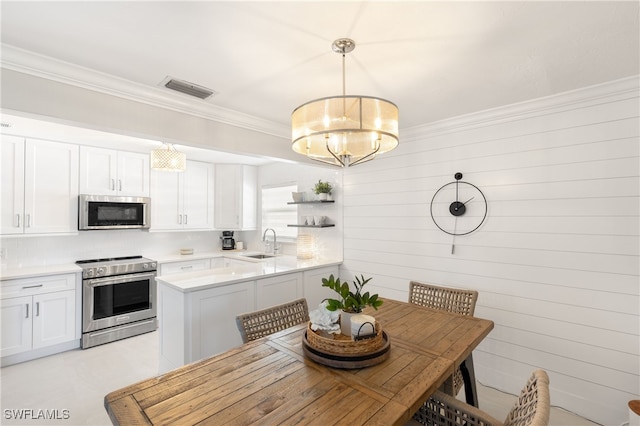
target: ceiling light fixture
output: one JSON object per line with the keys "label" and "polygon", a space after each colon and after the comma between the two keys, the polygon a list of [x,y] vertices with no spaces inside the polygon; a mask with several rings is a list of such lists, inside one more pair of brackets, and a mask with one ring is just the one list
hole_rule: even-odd
{"label": "ceiling light fixture", "polygon": [[163,143],[163,147],[152,150],[150,156],[151,168],[155,170],[166,171],[181,172],[186,169],[186,154],[175,150],[172,144]]}
{"label": "ceiling light fixture", "polygon": [[332,48],[334,52],[342,54],[342,68],[343,92],[342,96],[335,96],[318,99],[305,103],[294,110],[292,114],[292,149],[296,152],[318,161],[342,167],[348,167],[374,159],[377,155],[393,150],[398,144],[398,107],[388,100],[367,96],[346,95],[345,70],[345,55],[355,49],[355,42],[347,37],[333,41]]}

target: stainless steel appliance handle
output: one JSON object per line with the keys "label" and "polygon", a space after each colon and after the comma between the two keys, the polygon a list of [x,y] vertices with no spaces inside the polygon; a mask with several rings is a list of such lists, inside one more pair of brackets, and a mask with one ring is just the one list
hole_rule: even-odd
{"label": "stainless steel appliance handle", "polygon": [[23,291],[25,289],[38,288],[43,287],[43,284],[36,284],[38,285],[24,286],[22,287]]}
{"label": "stainless steel appliance handle", "polygon": [[106,277],[84,280],[85,284],[92,286],[101,286],[142,280],[147,279],[154,279],[156,275],[155,271],[145,273],[138,273],[126,275],[121,275],[110,277]]}
{"label": "stainless steel appliance handle", "polygon": [[[155,318],[146,321],[142,321],[134,323],[135,324],[126,325],[122,325],[118,327],[118,330],[121,330],[125,329],[139,326],[139,324],[144,323],[151,323],[155,321]],[[106,329],[108,330],[93,332],[92,331],[91,336],[98,336],[106,334],[113,333],[113,329]]]}

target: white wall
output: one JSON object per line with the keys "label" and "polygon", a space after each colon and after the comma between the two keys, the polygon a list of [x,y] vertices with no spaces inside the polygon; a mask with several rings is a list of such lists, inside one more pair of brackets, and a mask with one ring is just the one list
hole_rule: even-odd
{"label": "white wall", "polygon": [[[495,321],[495,328],[474,353],[477,378],[482,383],[517,394],[535,368],[544,368],[551,377],[551,402],[604,425],[619,425],[627,419],[627,402],[640,396],[639,207],[639,83],[635,78],[438,123],[402,134],[400,147],[372,162],[344,171],[344,275],[359,273],[374,277],[369,286],[385,297],[407,300],[409,279],[480,291],[476,315]],[[488,200],[488,220],[472,235],[455,237],[456,253],[451,255],[452,237],[437,229],[430,216],[429,203],[436,189],[453,179],[454,172],[463,172],[464,179],[480,187]]]}

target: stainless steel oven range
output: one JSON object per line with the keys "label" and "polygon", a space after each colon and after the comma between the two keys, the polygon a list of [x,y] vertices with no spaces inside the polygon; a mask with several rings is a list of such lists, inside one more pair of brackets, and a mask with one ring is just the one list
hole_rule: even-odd
{"label": "stainless steel oven range", "polygon": [[83,260],[75,262],[83,269],[82,276],[82,332],[81,347],[84,349],[152,331],[157,330],[156,305],[157,284],[155,279],[157,267],[156,261],[138,256],[115,258]]}

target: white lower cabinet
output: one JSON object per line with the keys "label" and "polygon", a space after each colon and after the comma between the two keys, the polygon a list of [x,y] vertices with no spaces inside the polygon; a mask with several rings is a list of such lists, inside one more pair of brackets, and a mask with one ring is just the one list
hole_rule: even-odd
{"label": "white lower cabinet", "polygon": [[291,274],[281,275],[273,277],[261,279],[256,281],[256,295],[257,309],[262,309],[292,301],[299,298],[303,297],[303,273],[300,272]]}
{"label": "white lower cabinet", "polygon": [[75,290],[69,290],[67,291],[43,294],[33,297],[33,348],[35,349],[69,341],[74,339],[75,333]]}
{"label": "white lower cabinet", "polygon": [[[187,292],[183,291],[163,282],[162,277],[158,280],[158,309],[160,344],[160,374],[181,366],[228,350],[241,345],[242,341],[235,319],[237,315],[280,304],[302,297],[307,297],[310,310],[316,309],[322,299],[337,296],[332,291],[321,286],[321,277],[338,276],[338,265],[299,272],[295,271],[279,275]],[[225,262],[229,260],[247,265],[247,262],[225,258]]]}
{"label": "white lower cabinet", "polygon": [[76,277],[74,274],[2,281],[2,299],[0,303],[1,331],[0,358],[36,350],[76,340],[76,292],[75,287]]}
{"label": "white lower cabinet", "polygon": [[337,278],[339,274],[339,265],[315,269],[304,271],[304,288],[303,292],[304,296],[307,300],[308,306],[310,311],[317,309],[319,304],[325,299],[328,298],[338,299],[339,295],[335,292],[327,287],[322,287],[322,278],[327,278],[332,274]]}
{"label": "white lower cabinet", "polygon": [[211,356],[242,344],[242,340],[235,321],[235,316],[255,309],[255,280],[186,293],[177,290],[160,282],[158,287],[160,331],[160,372],[162,373],[200,359]]}
{"label": "white lower cabinet", "polygon": [[32,349],[32,317],[29,312],[32,312],[32,296],[24,297],[4,299],[0,301],[1,323],[1,327],[2,333],[1,337],[0,354],[2,357],[19,353]]}
{"label": "white lower cabinet", "polygon": [[193,321],[192,358],[193,361],[207,357],[227,350],[243,343],[235,320],[236,316],[242,313],[252,311],[255,305],[254,292],[255,281],[241,283],[214,288],[191,294],[192,298],[191,302]]}

